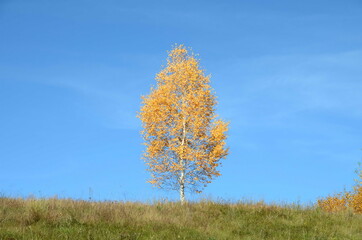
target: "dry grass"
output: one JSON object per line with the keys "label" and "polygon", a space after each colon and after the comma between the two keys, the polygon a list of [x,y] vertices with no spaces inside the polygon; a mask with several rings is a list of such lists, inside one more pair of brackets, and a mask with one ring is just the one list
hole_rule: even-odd
{"label": "dry grass", "polygon": [[220,203],[209,201],[204,201],[182,205],[176,202],[157,202],[150,204],[135,202],[94,202],[66,199],[17,199],[2,197],[0,201],[0,240],[27,239],[163,239],[276,239],[358,239],[362,239],[362,215],[353,213],[348,210],[333,214],[326,213],[316,208],[311,207],[267,205],[263,203]]}

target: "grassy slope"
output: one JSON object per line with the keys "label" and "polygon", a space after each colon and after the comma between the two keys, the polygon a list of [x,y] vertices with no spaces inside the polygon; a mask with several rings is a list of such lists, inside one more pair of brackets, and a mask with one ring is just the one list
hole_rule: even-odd
{"label": "grassy slope", "polygon": [[232,204],[209,202],[190,203],[183,206],[172,202],[148,204],[129,202],[122,203],[108,202],[92,202],[71,200],[49,199],[14,199],[2,197],[0,201],[0,240],[27,239],[114,239],[210,239],[290,239],[294,240],[303,239],[354,239],[358,240],[362,239],[362,215],[358,215],[348,212],[329,214],[313,208],[303,209],[297,206],[287,206],[283,207],[260,204],[248,204],[244,203]]}

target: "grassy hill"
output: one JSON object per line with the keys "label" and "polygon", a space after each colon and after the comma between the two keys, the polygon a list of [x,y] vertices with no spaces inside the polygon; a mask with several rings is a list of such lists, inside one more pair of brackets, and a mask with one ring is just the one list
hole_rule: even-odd
{"label": "grassy hill", "polygon": [[287,206],[267,205],[260,203],[222,203],[207,201],[182,205],[172,202],[158,202],[151,204],[132,202],[94,202],[66,199],[17,199],[2,197],[0,201],[0,240],[31,239],[70,239],[74,240],[85,239],[112,239],[116,240],[137,239],[168,239],[203,239],[207,240],[218,239],[273,239],[278,240],[285,239],[298,240],[349,239],[362,240],[362,214],[355,214],[349,211],[337,213],[326,213],[315,207],[305,208],[294,205]]}

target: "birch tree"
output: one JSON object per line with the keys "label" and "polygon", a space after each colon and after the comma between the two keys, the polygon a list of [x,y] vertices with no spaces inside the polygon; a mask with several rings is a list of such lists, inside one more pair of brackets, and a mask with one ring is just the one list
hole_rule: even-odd
{"label": "birch tree", "polygon": [[138,116],[142,122],[143,129],[141,133],[144,139],[146,147],[143,157],[147,166],[147,170],[152,174],[148,182],[157,187],[179,191],[180,201],[185,203],[185,190],[193,191],[200,193],[212,179],[221,175],[218,169],[221,160],[227,156],[228,152],[225,141],[229,123],[216,119],[215,108],[217,102],[210,84],[210,77],[205,75],[204,70],[200,69],[199,60],[184,45],[177,45],[168,53],[167,66],[156,75],[156,87],[152,88],[150,94],[142,97],[142,106]]}

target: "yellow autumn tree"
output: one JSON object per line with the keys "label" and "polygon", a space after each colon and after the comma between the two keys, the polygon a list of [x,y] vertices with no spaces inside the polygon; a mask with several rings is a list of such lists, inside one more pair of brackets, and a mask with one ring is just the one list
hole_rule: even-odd
{"label": "yellow autumn tree", "polygon": [[168,53],[167,66],[156,75],[157,86],[151,89],[151,94],[142,97],[142,103],[141,110],[138,116],[142,120],[143,129],[142,134],[145,141],[146,149],[143,156],[147,166],[151,174],[151,178],[148,182],[160,188],[175,190],[179,191],[181,203],[185,202],[185,189],[192,191],[199,192],[214,178],[220,175],[218,168],[221,159],[225,158],[229,152],[225,144],[228,123],[216,119],[215,106],[217,102],[210,84],[210,77],[205,75],[204,71],[200,68],[198,59],[183,45],[177,45]]}
{"label": "yellow autumn tree", "polygon": [[322,199],[319,199],[317,203],[320,208],[328,212],[336,212],[340,211],[345,210],[348,208],[352,209],[355,213],[362,213],[362,169],[360,164],[360,169],[355,171],[359,175],[359,179],[355,179],[356,185],[354,186],[352,191],[346,191],[343,193],[336,194]]}

